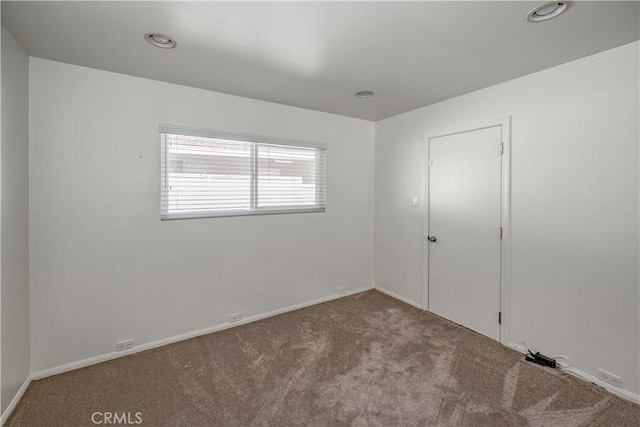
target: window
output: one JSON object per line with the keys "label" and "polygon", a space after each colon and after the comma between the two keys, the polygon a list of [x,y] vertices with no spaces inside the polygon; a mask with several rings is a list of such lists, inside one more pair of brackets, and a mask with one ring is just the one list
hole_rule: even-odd
{"label": "window", "polygon": [[161,125],[161,220],[226,216],[284,213],[325,212],[325,162],[326,144],[273,138],[171,126]]}

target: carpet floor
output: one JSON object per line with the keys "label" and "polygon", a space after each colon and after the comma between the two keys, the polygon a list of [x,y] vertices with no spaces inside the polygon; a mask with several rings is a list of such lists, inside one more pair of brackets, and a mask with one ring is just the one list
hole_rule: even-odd
{"label": "carpet floor", "polygon": [[640,406],[622,399],[569,375],[526,363],[522,355],[470,330],[410,306],[376,291],[369,291],[259,321],[36,381],[31,384],[5,426],[95,426],[95,421],[106,423],[105,413],[127,418],[111,418],[107,420],[147,426],[457,426],[640,426]]}

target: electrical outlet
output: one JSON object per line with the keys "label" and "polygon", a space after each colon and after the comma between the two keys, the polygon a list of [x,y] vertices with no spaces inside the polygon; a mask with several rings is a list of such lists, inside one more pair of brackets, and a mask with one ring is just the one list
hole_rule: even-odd
{"label": "electrical outlet", "polygon": [[241,320],[241,313],[236,313],[228,316],[228,323],[232,323],[237,322]]}
{"label": "electrical outlet", "polygon": [[414,196],[412,199],[412,206],[415,207],[419,207],[419,198],[418,196]]}
{"label": "electrical outlet", "polygon": [[603,381],[618,387],[622,387],[622,378],[616,375],[600,369],[598,369],[597,372],[597,377]]}
{"label": "electrical outlet", "polygon": [[130,340],[124,340],[116,343],[116,351],[123,351],[127,350],[132,349],[134,345],[134,340],[132,339],[128,339]]}
{"label": "electrical outlet", "polygon": [[337,294],[340,295],[344,295],[346,293],[347,289],[347,287],[339,287],[337,290]]}

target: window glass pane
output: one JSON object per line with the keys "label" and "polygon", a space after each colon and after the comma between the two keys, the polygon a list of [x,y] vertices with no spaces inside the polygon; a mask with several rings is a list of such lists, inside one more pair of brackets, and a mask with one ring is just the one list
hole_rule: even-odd
{"label": "window glass pane", "polygon": [[258,171],[257,194],[257,208],[306,207],[318,205],[317,190],[317,150],[300,148],[264,145],[258,145]]}
{"label": "window glass pane", "polygon": [[166,134],[166,145],[166,210],[169,215],[177,215],[181,217],[198,216],[206,212],[246,211],[250,210],[250,189],[251,185],[250,164],[251,143],[189,136]]}

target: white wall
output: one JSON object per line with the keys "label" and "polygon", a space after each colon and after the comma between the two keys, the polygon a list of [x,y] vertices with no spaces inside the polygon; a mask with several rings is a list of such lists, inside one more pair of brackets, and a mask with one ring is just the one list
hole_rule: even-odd
{"label": "white wall", "polygon": [[422,231],[424,208],[411,208],[411,196],[424,194],[423,134],[508,115],[512,115],[512,223],[511,342],[523,341],[547,354],[562,354],[571,358],[579,369],[594,376],[598,367],[622,376],[626,390],[639,394],[640,358],[638,181],[639,173],[639,44],[637,42],[384,120],[376,122],[376,265],[376,284],[417,303],[422,302]]}
{"label": "white wall", "polygon": [[29,361],[30,353],[29,330],[28,203],[28,56],[12,36],[2,28],[2,89],[1,118],[2,122],[1,143],[1,245],[2,249],[0,282],[1,286],[1,406],[3,413],[30,374]]}
{"label": "white wall", "polygon": [[[140,344],[226,322],[228,314],[239,312],[245,317],[335,294],[338,287],[356,288],[373,286],[373,160],[374,124],[370,122],[33,58],[30,63],[30,249],[32,368],[34,372],[114,351],[116,341],[131,338]],[[323,213],[160,221],[160,160],[159,123],[163,123],[328,142],[327,213]]]}

